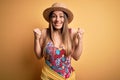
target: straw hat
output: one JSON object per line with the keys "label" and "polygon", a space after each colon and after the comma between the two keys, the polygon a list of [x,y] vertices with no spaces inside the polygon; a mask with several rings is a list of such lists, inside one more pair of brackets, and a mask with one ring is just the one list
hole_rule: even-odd
{"label": "straw hat", "polygon": [[65,12],[67,14],[68,18],[68,23],[70,23],[73,19],[73,13],[67,8],[66,7],[64,4],[60,3],[54,3],[52,6],[44,10],[43,15],[43,16],[48,23],[49,21],[49,16],[52,11],[60,11],[58,10]]}

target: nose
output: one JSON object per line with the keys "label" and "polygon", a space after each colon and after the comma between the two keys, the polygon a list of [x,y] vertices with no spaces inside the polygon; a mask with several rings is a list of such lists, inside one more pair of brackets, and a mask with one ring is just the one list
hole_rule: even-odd
{"label": "nose", "polygon": [[60,19],[60,17],[58,15],[56,18],[56,21],[59,21]]}

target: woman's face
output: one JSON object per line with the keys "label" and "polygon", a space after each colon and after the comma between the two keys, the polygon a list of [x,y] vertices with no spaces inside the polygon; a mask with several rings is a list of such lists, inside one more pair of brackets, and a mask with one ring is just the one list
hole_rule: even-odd
{"label": "woman's face", "polygon": [[61,29],[63,25],[64,21],[64,13],[61,11],[54,11],[52,15],[52,25],[53,25],[55,29]]}

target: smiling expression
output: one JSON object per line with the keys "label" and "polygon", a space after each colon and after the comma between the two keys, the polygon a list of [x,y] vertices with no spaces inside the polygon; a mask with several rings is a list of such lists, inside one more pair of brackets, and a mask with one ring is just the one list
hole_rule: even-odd
{"label": "smiling expression", "polygon": [[64,21],[64,13],[61,11],[54,11],[52,14],[52,23],[55,29],[61,29],[63,25]]}

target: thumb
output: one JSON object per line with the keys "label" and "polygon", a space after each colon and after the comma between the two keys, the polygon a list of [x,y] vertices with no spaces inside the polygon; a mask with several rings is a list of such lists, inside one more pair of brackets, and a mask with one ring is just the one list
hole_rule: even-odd
{"label": "thumb", "polygon": [[77,33],[80,33],[80,28],[78,28]]}

